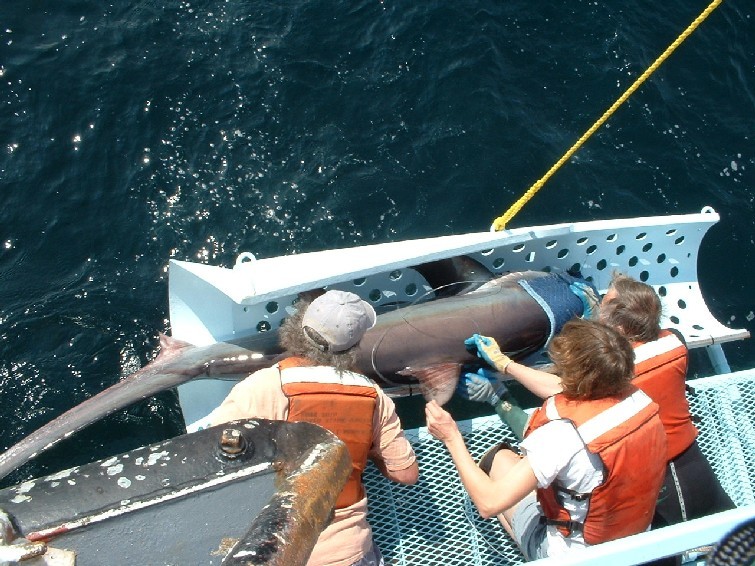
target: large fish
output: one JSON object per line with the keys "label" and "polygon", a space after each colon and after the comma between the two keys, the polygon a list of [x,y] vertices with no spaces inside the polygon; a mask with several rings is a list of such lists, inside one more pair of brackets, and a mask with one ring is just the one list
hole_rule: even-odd
{"label": "large fish", "polygon": [[[375,327],[366,333],[359,346],[359,366],[364,373],[379,382],[388,384],[418,382],[425,398],[444,404],[453,396],[463,364],[480,364],[477,357],[466,350],[464,340],[475,333],[495,337],[502,351],[506,352],[514,358],[519,359],[542,348],[551,333],[551,321],[534,298],[522,288],[519,281],[529,281],[550,276],[542,272],[520,272],[506,275],[491,281],[472,292],[448,297],[379,314]],[[405,376],[413,379],[402,381],[395,376]]]}
{"label": "large fish", "polygon": [[[495,337],[502,349],[517,359],[543,347],[551,331],[551,323],[542,308],[522,287],[518,282],[549,276],[541,272],[510,273],[488,282],[476,290],[408,306],[379,314],[376,325],[367,332],[359,347],[359,364],[362,371],[382,384],[419,383],[425,397],[445,404],[453,394],[462,365],[480,361],[465,349],[463,341],[474,332]],[[226,375],[244,375],[271,365],[284,355],[267,336],[241,344],[221,343],[198,347],[163,336],[159,355],[146,366],[51,421],[0,455],[0,478],[84,427],[117,410],[194,379]]]}

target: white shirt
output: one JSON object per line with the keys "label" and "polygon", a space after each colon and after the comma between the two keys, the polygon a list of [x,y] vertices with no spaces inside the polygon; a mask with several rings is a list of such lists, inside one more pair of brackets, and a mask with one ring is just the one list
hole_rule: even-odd
{"label": "white shirt", "polygon": [[[581,493],[589,493],[603,481],[603,466],[599,457],[589,452],[573,424],[567,420],[553,420],[534,430],[519,446],[528,458],[538,482],[538,487],[544,488],[557,481],[560,486]],[[555,526],[549,525],[547,529],[548,555],[553,556],[572,549],[587,546],[580,531],[567,538],[560,533]],[[573,521],[584,522],[589,501],[573,501],[567,498],[564,506],[569,512]]]}

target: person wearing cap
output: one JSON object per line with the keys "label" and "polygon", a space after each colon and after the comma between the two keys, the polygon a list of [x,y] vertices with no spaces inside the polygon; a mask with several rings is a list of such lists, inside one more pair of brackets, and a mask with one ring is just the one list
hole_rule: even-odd
{"label": "person wearing cap", "polygon": [[279,340],[288,357],[272,367],[257,371],[236,385],[211,417],[213,425],[244,418],[259,418],[312,422],[330,430],[346,443],[352,459],[352,473],[337,501],[333,520],[321,533],[309,559],[308,566],[378,566],[383,564],[382,556],[373,541],[367,518],[367,499],[361,476],[368,460],[372,461],[384,476],[399,483],[411,485],[418,480],[418,468],[414,451],[405,436],[393,402],[374,382],[356,370],[357,347],[365,332],[375,325],[376,314],[372,306],[353,293],[331,289],[309,303],[301,299],[295,313],[285,320],[279,331]]}

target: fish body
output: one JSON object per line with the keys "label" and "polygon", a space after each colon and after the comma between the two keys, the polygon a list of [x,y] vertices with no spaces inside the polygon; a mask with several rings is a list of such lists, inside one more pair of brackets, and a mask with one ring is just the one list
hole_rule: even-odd
{"label": "fish body", "polygon": [[541,272],[511,273],[494,280],[473,292],[409,306],[379,315],[377,324],[366,333],[359,345],[359,370],[381,383],[395,384],[398,376],[409,376],[418,381],[426,398],[435,400],[442,404],[450,399],[456,386],[462,364],[480,364],[480,359],[465,349],[464,340],[475,333],[495,338],[502,350],[519,359],[543,347],[550,333],[550,321],[541,307],[519,284],[522,279],[531,280],[549,275]]}

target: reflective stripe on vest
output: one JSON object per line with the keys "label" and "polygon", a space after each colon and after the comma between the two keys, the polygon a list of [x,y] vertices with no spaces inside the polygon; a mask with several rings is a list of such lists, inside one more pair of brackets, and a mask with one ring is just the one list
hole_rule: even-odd
{"label": "reflective stripe on vest", "polygon": [[667,460],[672,460],[686,450],[696,439],[698,431],[691,419],[685,388],[688,359],[688,352],[686,347],[676,334],[668,330],[663,330],[658,339],[652,342],[635,344],[635,378],[632,382],[653,399],[660,407],[659,415],[667,435]]}
{"label": "reflective stripe on vest", "polygon": [[[590,452],[599,456],[604,468],[604,481],[589,494],[582,494],[561,488],[555,481],[549,487],[537,489],[537,495],[547,522],[557,527],[563,536],[569,536],[580,529],[587,544],[595,544],[641,532],[650,524],[656,501],[665,473],[665,435],[661,424],[657,418],[657,405],[642,392],[636,389],[623,398],[611,398],[588,401],[573,401],[561,394],[551,397],[534,413],[526,434],[553,420],[564,419],[571,421]],[[575,522],[562,502],[568,497],[578,500],[590,499],[584,523]]]}
{"label": "reflective stripe on vest", "polygon": [[314,366],[302,358],[289,358],[279,363],[282,388],[289,401],[288,421],[305,421],[320,425],[334,433],[347,445],[352,461],[352,472],[336,503],[336,508],[342,508],[354,504],[365,496],[361,475],[365,468],[369,451],[372,445],[373,427],[373,416],[376,404],[377,391],[374,383],[365,376],[350,372],[338,372],[333,367]]}

